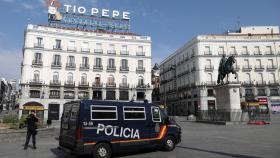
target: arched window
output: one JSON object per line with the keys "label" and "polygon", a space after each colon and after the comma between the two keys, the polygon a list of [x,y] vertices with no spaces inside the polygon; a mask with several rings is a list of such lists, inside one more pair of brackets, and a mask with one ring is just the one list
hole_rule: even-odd
{"label": "arched window", "polygon": [[139,76],[138,79],[138,85],[140,86],[144,86],[144,80],[143,76]]}
{"label": "arched window", "polygon": [[115,80],[114,82],[114,76],[113,75],[109,75],[108,80],[108,85],[114,85],[115,83],[114,84]]}
{"label": "arched window", "polygon": [[87,83],[87,74],[83,73],[81,77],[81,84],[86,85]]}
{"label": "arched window", "polygon": [[95,83],[96,85],[100,85],[101,83],[101,78],[100,74],[96,74],[95,79]]}
{"label": "arched window", "polygon": [[54,72],[53,75],[53,81],[54,83],[58,83],[59,81],[59,73],[58,72]]}
{"label": "arched window", "polygon": [[33,78],[34,82],[39,82],[40,80],[40,72],[37,70],[35,71],[34,72]]}
{"label": "arched window", "polygon": [[245,76],[245,80],[246,82],[250,82],[251,80],[250,74],[248,73],[246,73]]}
{"label": "arched window", "polygon": [[257,79],[258,77],[258,83],[263,83],[263,74],[261,73],[259,73]]}
{"label": "arched window", "polygon": [[72,84],[73,82],[73,73],[68,73],[67,78],[67,82],[68,84]]}
{"label": "arched window", "polygon": [[126,85],[127,83],[127,78],[124,74],[122,77],[122,84]]}
{"label": "arched window", "polygon": [[208,73],[207,80],[208,81],[211,83],[213,82],[212,75],[211,73]]}

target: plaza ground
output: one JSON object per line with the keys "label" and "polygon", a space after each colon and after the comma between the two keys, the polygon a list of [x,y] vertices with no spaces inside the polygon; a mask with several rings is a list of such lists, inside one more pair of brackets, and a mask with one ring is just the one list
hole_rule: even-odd
{"label": "plaza ground", "polygon": [[[280,154],[280,115],[274,115],[272,118],[272,125],[232,125],[228,126],[208,124],[192,122],[179,122],[183,130],[182,142],[178,144],[174,151],[170,152],[166,152],[155,150],[149,150],[133,151],[130,153],[124,153],[114,154],[114,157],[137,158],[153,158],[157,157],[164,158],[181,158],[185,157],[190,158],[258,158],[262,157],[265,158],[277,158]],[[23,150],[23,141],[20,141],[8,143],[0,143],[0,158],[13,158],[17,157],[32,158],[74,158],[74,156],[63,153],[57,149],[58,143],[56,137],[42,137],[38,139],[38,149],[34,150],[30,148],[26,151]]]}

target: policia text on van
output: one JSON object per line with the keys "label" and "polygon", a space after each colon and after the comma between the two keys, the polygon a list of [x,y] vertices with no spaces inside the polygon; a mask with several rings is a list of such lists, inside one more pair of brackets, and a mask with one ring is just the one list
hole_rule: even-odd
{"label": "policia text on van", "polygon": [[61,125],[59,141],[60,148],[71,152],[78,155],[87,154],[91,154],[95,157],[100,158],[107,158],[111,156],[112,151],[130,150],[131,148],[152,147],[159,147],[165,150],[170,151],[174,149],[176,144],[181,141],[181,127],[172,120],[171,120],[162,112],[160,108],[152,104],[146,103],[120,102],[98,101],[85,100],[81,101],[71,102],[65,104],[61,121]]}

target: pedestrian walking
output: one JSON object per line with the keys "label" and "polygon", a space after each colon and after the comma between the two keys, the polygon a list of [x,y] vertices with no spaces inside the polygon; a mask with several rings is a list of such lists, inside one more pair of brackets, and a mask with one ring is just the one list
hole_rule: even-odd
{"label": "pedestrian walking", "polygon": [[27,128],[27,132],[26,139],[24,147],[24,150],[26,150],[28,146],[30,139],[31,135],[32,137],[33,148],[35,149],[37,148],[36,145],[36,141],[37,127],[36,123],[38,122],[38,118],[35,116],[35,112],[33,111],[32,110],[31,114],[29,114],[26,120]]}

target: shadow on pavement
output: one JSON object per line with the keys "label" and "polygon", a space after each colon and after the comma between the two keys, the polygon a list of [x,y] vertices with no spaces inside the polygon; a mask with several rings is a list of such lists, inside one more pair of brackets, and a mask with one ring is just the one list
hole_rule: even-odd
{"label": "shadow on pavement", "polygon": [[211,153],[217,154],[221,155],[228,156],[236,158],[260,158],[262,157],[250,156],[248,155],[234,154],[222,152],[214,151],[202,149],[189,147],[180,146],[176,146],[177,148],[181,148],[186,149],[199,151]]}
{"label": "shadow on pavement", "polygon": [[[123,151],[117,152],[112,154],[112,157],[123,157],[133,155],[137,155],[149,153],[157,151],[156,149],[140,149],[136,150],[132,150],[128,152],[127,151],[125,152],[121,152]],[[57,148],[53,148],[49,150],[57,157],[55,158],[79,158],[81,157],[86,158],[90,158],[93,156],[89,155],[83,155],[79,156],[71,155],[62,151]]]}

